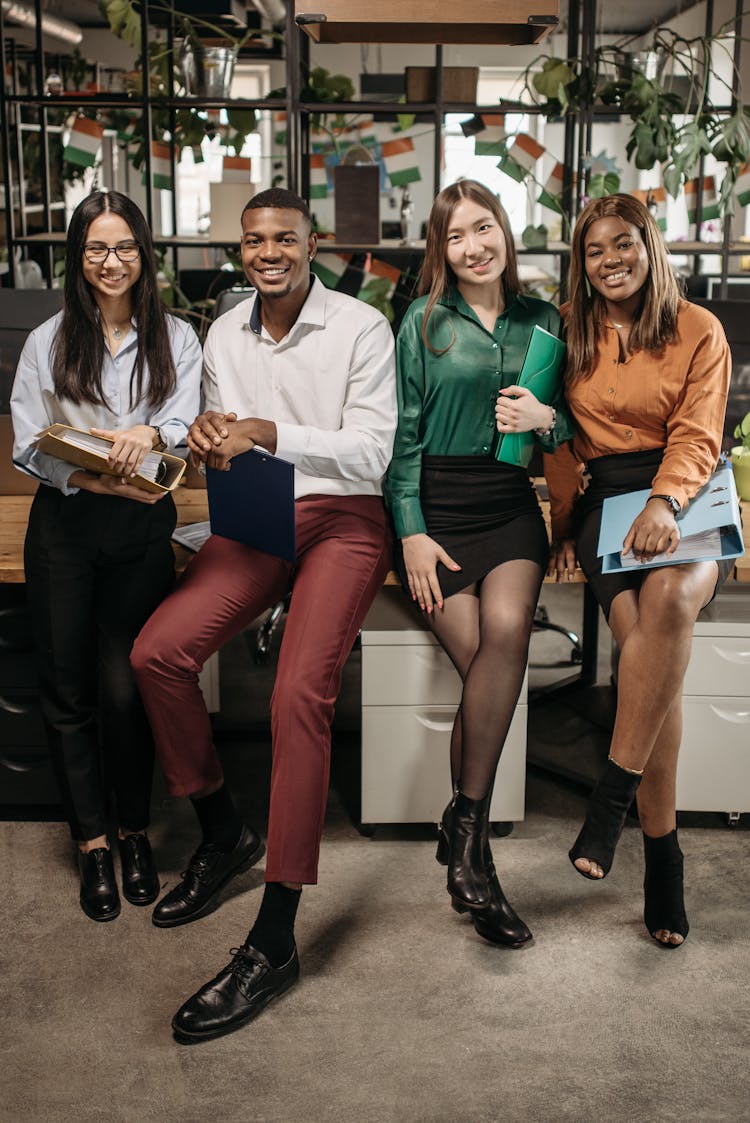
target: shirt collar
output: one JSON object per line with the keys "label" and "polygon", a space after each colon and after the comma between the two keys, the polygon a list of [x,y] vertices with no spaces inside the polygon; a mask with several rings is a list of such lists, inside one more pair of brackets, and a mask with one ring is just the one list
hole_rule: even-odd
{"label": "shirt collar", "polygon": [[[306,324],[323,327],[325,324],[326,288],[316,276],[312,275],[311,279],[312,283],[306,299],[301,309],[294,326],[298,324]],[[252,305],[248,322],[249,329],[259,336],[262,328],[261,317],[261,309],[262,303],[260,295],[256,290],[255,298]]]}

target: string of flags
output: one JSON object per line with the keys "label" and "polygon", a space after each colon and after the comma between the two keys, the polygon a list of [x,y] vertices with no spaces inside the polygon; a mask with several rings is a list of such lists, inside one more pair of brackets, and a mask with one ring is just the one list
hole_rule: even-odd
{"label": "string of flags", "polygon": [[84,167],[94,167],[101,145],[105,127],[97,121],[84,116],[77,116],[71,128],[67,142],[63,151],[63,158],[77,165]]}

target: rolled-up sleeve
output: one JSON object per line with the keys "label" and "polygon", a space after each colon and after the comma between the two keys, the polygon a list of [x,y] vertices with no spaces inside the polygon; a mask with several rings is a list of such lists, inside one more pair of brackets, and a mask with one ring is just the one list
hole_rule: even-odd
{"label": "rolled-up sleeve", "polygon": [[[339,429],[331,430],[308,425],[277,421],[277,455],[289,461],[306,475],[355,481],[381,481],[391,459],[396,421],[395,361],[393,335],[384,317],[365,326],[355,343]],[[210,353],[204,366],[204,388],[207,404],[211,397]]]}
{"label": "rolled-up sleeve", "polygon": [[425,393],[425,378],[423,348],[415,317],[410,317],[403,323],[396,345],[397,369],[398,420],[393,457],[385,483],[384,496],[393,518],[396,533],[399,538],[427,531],[420,500],[420,486],[422,455],[421,430],[422,406]]}

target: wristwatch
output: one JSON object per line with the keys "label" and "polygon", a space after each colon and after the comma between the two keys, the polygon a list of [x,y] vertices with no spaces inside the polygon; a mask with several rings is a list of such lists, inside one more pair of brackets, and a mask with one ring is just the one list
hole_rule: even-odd
{"label": "wristwatch", "polygon": [[681,505],[677,499],[673,496],[664,494],[652,494],[647,501],[654,499],[660,499],[666,502],[670,506],[672,513],[676,516],[681,512]]}
{"label": "wristwatch", "polygon": [[159,426],[151,424],[153,425],[149,426],[153,429],[156,435],[156,444],[154,447],[154,451],[163,451],[166,447],[166,443],[164,440]]}

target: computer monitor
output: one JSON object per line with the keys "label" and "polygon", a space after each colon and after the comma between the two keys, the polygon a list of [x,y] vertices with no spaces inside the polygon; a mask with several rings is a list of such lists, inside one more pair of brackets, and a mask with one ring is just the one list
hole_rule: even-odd
{"label": "computer monitor", "polygon": [[18,360],[29,332],[59,311],[62,307],[63,295],[62,290],[0,289],[0,415],[9,413],[10,396]]}

